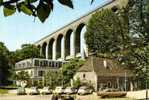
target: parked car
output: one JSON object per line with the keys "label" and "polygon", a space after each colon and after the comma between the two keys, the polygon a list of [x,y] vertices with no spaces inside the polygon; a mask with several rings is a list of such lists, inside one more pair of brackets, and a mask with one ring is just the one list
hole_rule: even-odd
{"label": "parked car", "polygon": [[26,93],[25,88],[21,87],[18,87],[17,91],[17,95],[26,95]]}
{"label": "parked car", "polygon": [[39,89],[38,91],[37,87],[31,87],[30,91],[29,92],[30,95],[38,95],[39,93]]}
{"label": "parked car", "polygon": [[122,91],[118,90],[120,89],[109,88],[105,88],[107,89],[103,89],[103,90],[98,92],[97,95],[101,97],[101,98],[110,97],[125,97],[127,93],[128,92]]}
{"label": "parked car", "polygon": [[44,88],[40,90],[40,94],[51,94],[52,92],[52,90],[48,87],[42,87]]}
{"label": "parked car", "polygon": [[64,92],[64,88],[60,86],[58,87],[56,87],[54,91],[53,92],[53,93],[58,94],[63,94]]}
{"label": "parked car", "polygon": [[85,86],[81,86],[78,91],[78,93],[79,95],[90,94],[93,92],[93,91],[94,90],[89,87]]}
{"label": "parked car", "polygon": [[118,89],[110,88],[105,88],[107,89],[103,89],[102,92],[118,92],[119,90]]}
{"label": "parked car", "polygon": [[69,94],[73,94],[77,93],[77,89],[76,89],[72,87],[67,87],[64,91],[64,93]]}

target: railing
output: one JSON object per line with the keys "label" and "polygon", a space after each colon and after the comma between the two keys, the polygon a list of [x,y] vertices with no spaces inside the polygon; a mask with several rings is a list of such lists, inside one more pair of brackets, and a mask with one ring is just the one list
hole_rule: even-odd
{"label": "railing", "polygon": [[19,62],[15,64],[15,69],[17,70],[22,69],[37,68],[48,68],[46,67],[55,68],[59,68],[64,64],[68,62],[69,61],[62,61],[52,60],[46,59],[35,58],[31,59],[27,59]]}

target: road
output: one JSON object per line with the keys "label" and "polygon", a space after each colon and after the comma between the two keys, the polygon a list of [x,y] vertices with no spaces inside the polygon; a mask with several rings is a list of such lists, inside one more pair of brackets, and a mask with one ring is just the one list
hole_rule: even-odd
{"label": "road", "polygon": [[33,96],[27,95],[25,96],[0,96],[0,100],[51,100],[52,95],[51,97],[51,95],[43,96],[38,95],[40,96]]}
{"label": "road", "polygon": [[[0,100],[51,100],[52,95],[43,95],[45,96],[40,95],[30,96],[31,95],[17,96],[16,95],[12,96],[8,95],[10,96],[0,96]],[[87,95],[83,96],[76,96],[78,97],[74,100],[133,100],[135,99],[125,98],[113,98],[109,99],[111,98],[105,99],[101,99],[100,97],[93,95]]]}

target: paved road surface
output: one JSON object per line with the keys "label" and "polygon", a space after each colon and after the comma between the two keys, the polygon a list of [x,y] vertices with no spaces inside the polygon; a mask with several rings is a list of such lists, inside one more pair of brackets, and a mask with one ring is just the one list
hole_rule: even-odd
{"label": "paved road surface", "polygon": [[51,95],[43,96],[38,95],[40,96],[31,96],[27,95],[25,96],[0,96],[0,100],[51,100]]}
{"label": "paved road surface", "polygon": [[[0,96],[0,100],[51,100],[52,95],[39,96],[41,95],[35,96],[26,95],[24,96]],[[115,98],[111,99],[113,98],[109,99],[110,98],[106,99],[101,99],[100,97],[91,95],[86,95],[84,96],[77,96],[76,100],[133,100],[135,99],[123,98]]]}

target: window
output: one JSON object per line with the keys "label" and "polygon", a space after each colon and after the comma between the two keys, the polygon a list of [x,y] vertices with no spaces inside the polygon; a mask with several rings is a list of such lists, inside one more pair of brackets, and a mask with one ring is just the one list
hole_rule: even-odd
{"label": "window", "polygon": [[26,64],[24,63],[22,63],[22,65],[24,68]]}
{"label": "window", "polygon": [[87,77],[85,76],[87,75],[83,74],[83,78]]}
{"label": "window", "polygon": [[31,67],[31,63],[29,62],[27,62],[27,67]]}
{"label": "window", "polygon": [[43,61],[40,61],[40,67],[43,67],[44,65]]}
{"label": "window", "polygon": [[35,66],[39,66],[39,61],[37,60],[35,60],[34,64]]}
{"label": "window", "polygon": [[48,66],[51,67],[51,62],[49,62]]}
{"label": "window", "polygon": [[40,77],[44,75],[44,71],[38,71],[38,76],[40,76]]}
{"label": "window", "polygon": [[55,62],[54,65],[54,67],[57,67],[57,62]]}
{"label": "window", "polygon": [[61,65],[58,67],[62,67],[62,62],[58,63]]}
{"label": "window", "polygon": [[33,71],[32,72],[31,70],[30,75],[33,76]]}
{"label": "window", "polygon": [[108,88],[111,88],[111,84],[112,85],[110,80],[109,82],[108,80],[107,84]]}
{"label": "window", "polygon": [[51,61],[51,67],[54,67],[54,63],[55,62]]}

